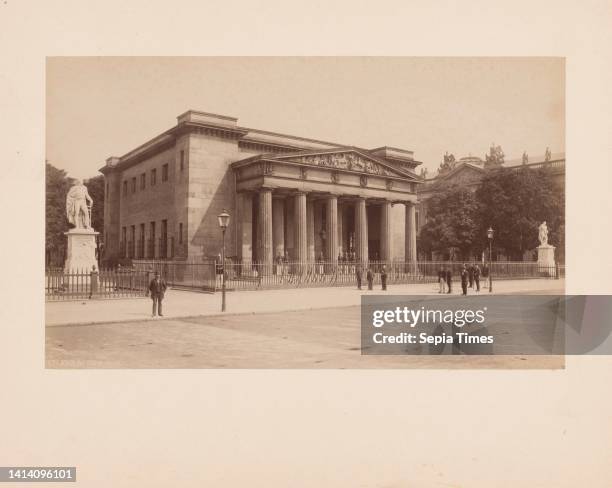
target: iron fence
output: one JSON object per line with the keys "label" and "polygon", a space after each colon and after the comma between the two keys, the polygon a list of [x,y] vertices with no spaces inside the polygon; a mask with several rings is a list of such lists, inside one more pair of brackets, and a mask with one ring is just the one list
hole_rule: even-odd
{"label": "iron fence", "polygon": [[104,269],[92,271],[84,271],[65,272],[60,268],[47,269],[45,275],[45,299],[51,301],[60,300],[78,300],[108,298],[141,297],[146,295],[150,277],[148,272],[118,267],[114,269]]}
{"label": "iron fence", "polygon": [[[197,289],[209,291],[220,291],[222,286],[223,269],[225,272],[227,291],[285,288],[351,286],[356,284],[357,269],[362,269],[362,281],[366,283],[367,268],[371,269],[374,285],[380,285],[383,266],[386,272],[388,284],[437,283],[440,270],[450,270],[453,282],[458,282],[464,262],[427,261],[412,263],[397,261],[371,261],[364,263],[345,261],[334,262],[330,261],[301,262],[295,261],[280,261],[273,263],[241,262],[232,262],[228,259],[223,267],[220,262],[212,260],[188,261],[133,260],[134,269],[144,272],[158,271],[168,284],[174,288]],[[480,277],[484,284],[491,275],[493,280],[528,279],[540,278],[545,279],[563,278],[565,274],[565,266],[543,266],[535,262],[494,262],[490,264],[477,261],[466,261],[467,267],[479,265]]]}
{"label": "iron fence", "polygon": [[215,266],[215,261],[189,261],[141,260],[132,260],[133,269],[139,272],[147,272],[152,273],[157,271],[169,286],[176,288],[194,289],[198,289],[206,291],[215,291],[217,278]]}

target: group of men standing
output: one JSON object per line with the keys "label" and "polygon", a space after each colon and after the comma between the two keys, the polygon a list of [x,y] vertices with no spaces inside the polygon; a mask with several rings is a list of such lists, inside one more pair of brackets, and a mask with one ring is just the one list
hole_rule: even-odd
{"label": "group of men standing", "polygon": [[[366,270],[366,278],[368,285],[368,290],[373,290],[374,273],[371,267],[369,265]],[[387,290],[387,273],[386,266],[382,265],[380,272],[382,290]],[[363,272],[361,266],[357,266],[355,271],[357,284],[359,291],[362,287]]]}
{"label": "group of men standing", "polygon": [[[480,292],[480,277],[488,278],[488,269],[486,265],[482,272],[478,264],[470,264],[472,265],[463,264],[460,274],[461,285],[462,289],[462,295],[467,295],[468,287],[473,289],[476,286],[476,292]],[[443,265],[438,272],[439,293],[452,293],[452,274],[451,267],[446,268]]]}

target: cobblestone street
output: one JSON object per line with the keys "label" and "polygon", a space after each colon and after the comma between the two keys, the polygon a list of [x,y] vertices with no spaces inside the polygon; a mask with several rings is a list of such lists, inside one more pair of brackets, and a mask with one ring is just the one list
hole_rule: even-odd
{"label": "cobblestone street", "polygon": [[563,368],[563,358],[556,356],[362,356],[360,352],[360,307],[345,307],[306,311],[148,320],[140,322],[57,326],[48,328],[46,339],[46,364],[48,368],[472,368]]}

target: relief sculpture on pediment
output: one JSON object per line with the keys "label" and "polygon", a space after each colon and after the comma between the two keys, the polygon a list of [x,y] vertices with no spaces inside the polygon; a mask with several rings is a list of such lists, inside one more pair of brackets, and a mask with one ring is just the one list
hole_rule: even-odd
{"label": "relief sculpture on pediment", "polygon": [[381,165],[365,158],[357,154],[351,153],[335,153],[331,154],[323,154],[300,157],[300,162],[318,166],[355,171],[387,176],[390,175],[389,171]]}

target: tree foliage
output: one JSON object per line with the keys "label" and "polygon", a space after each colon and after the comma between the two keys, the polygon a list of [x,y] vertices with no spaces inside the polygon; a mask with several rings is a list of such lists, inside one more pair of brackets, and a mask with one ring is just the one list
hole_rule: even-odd
{"label": "tree foliage", "polygon": [[91,220],[91,225],[93,229],[99,232],[102,232],[104,228],[104,193],[105,195],[104,187],[105,183],[103,175],[98,175],[94,177],[86,180],[83,182],[87,187],[89,193],[93,200]]}
{"label": "tree foliage", "polygon": [[46,162],[46,217],[45,240],[46,261],[48,265],[61,266],[63,262],[66,244],[66,236],[63,234],[69,230],[69,226],[66,216],[66,196],[72,182],[65,171],[57,168]]}
{"label": "tree foliage", "polygon": [[486,230],[490,225],[495,231],[495,245],[511,259],[522,259],[524,251],[534,249],[539,245],[538,236],[538,226],[546,220],[549,230],[549,242],[558,247],[564,247],[564,195],[562,190],[556,186],[547,169],[535,170],[526,168],[516,171],[502,168],[491,172],[485,176],[476,192],[476,197],[480,206],[480,235],[486,236]]}
{"label": "tree foliage", "polygon": [[547,222],[549,230],[549,242],[558,248],[557,256],[563,256],[565,223],[564,218],[564,195],[562,189],[558,188],[547,169],[536,170],[525,168],[518,171],[502,168],[489,170],[474,193],[466,187],[450,186],[442,187],[438,193],[427,200],[427,221],[421,230],[419,241],[422,250],[429,253],[433,251],[452,256],[459,252],[461,258],[476,256],[488,247],[487,230],[491,226],[495,231],[494,247],[511,259],[522,260],[524,251],[535,249],[538,245],[538,227],[543,221]]}
{"label": "tree foliage", "polygon": [[[66,248],[66,237],[64,233],[70,229],[66,213],[66,197],[70,187],[74,184],[75,180],[67,175],[66,171],[57,168],[47,162],[46,167],[46,217],[45,242],[46,264],[50,266],[63,266]],[[104,227],[104,179],[103,175],[99,175],[84,181],[90,195],[94,201],[91,224],[95,230],[102,231]]]}
{"label": "tree foliage", "polygon": [[454,256],[457,250],[462,257],[467,257],[474,250],[474,246],[478,241],[479,217],[478,205],[473,192],[464,187],[450,185],[442,187],[439,192],[427,201],[428,215],[428,221],[421,230],[419,242],[423,250],[427,252],[435,251]]}

